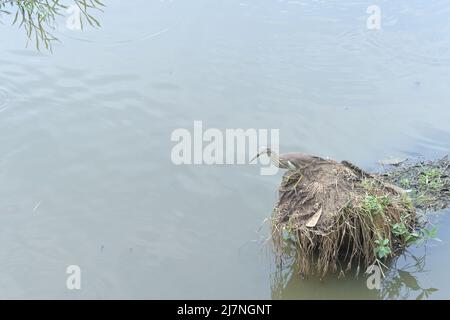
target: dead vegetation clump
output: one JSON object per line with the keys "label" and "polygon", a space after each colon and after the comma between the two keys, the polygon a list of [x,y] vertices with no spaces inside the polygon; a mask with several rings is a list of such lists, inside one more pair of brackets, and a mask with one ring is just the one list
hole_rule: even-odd
{"label": "dead vegetation clump", "polygon": [[322,276],[329,272],[344,273],[353,266],[367,266],[374,263],[381,264],[383,259],[396,254],[416,237],[416,216],[414,207],[406,194],[403,190],[372,175],[345,161],[341,163],[316,157],[314,161],[300,170],[290,170],[285,173],[279,190],[279,198],[272,217],[272,234],[276,252],[279,258],[294,256],[300,271],[303,275],[314,274]]}
{"label": "dead vegetation clump", "polygon": [[419,161],[419,162],[403,164],[379,175],[381,179],[402,187],[407,190],[416,208],[423,210],[440,210],[446,208],[450,200],[450,163],[447,155],[439,160],[429,161]]}

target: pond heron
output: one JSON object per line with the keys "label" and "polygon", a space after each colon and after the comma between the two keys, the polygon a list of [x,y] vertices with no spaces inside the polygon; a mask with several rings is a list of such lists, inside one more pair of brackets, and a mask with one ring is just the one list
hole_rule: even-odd
{"label": "pond heron", "polygon": [[260,156],[266,153],[270,158],[273,165],[281,169],[294,170],[299,170],[304,168],[309,165],[318,160],[323,160],[322,158],[301,153],[287,153],[278,155],[278,154],[269,148],[267,148],[257,154],[250,162],[252,162]]}

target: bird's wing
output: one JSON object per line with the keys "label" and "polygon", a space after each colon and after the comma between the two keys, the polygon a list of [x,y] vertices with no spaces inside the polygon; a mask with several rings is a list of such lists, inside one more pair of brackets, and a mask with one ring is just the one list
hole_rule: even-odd
{"label": "bird's wing", "polygon": [[298,167],[302,167],[306,165],[309,165],[317,161],[324,161],[324,159],[320,157],[307,154],[299,153],[286,153],[281,156],[289,162],[296,165]]}

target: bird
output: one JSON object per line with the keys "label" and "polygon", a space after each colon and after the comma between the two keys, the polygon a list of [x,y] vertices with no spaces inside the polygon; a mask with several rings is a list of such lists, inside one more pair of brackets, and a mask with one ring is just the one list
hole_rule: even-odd
{"label": "bird", "polygon": [[311,165],[321,161],[327,161],[319,157],[301,153],[298,152],[294,153],[287,153],[279,155],[275,152],[270,149],[271,148],[266,148],[256,155],[250,162],[252,162],[260,156],[266,153],[270,158],[273,165],[281,169],[286,169],[294,173],[286,177],[287,180],[291,180],[291,177],[296,176],[298,173],[298,178],[291,189],[297,194],[297,187],[300,182],[303,178],[302,170]]}
{"label": "bird", "polygon": [[273,165],[281,169],[294,170],[300,170],[313,163],[317,160],[325,160],[319,157],[301,153],[295,152],[297,153],[287,153],[279,155],[268,147],[257,154],[250,162],[252,162],[260,156],[266,153],[270,158]]}

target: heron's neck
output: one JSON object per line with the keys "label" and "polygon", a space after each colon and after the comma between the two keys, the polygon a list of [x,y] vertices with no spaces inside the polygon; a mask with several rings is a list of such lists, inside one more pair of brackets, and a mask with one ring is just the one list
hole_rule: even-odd
{"label": "heron's neck", "polygon": [[273,163],[274,163],[277,167],[280,162],[280,159],[278,154],[275,152],[271,151],[270,157]]}

